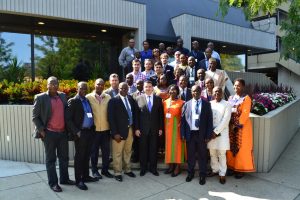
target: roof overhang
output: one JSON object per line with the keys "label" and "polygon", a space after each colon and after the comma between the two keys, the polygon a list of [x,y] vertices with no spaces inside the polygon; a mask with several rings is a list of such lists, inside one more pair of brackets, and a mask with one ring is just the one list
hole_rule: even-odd
{"label": "roof overhang", "polygon": [[[276,36],[274,32],[274,34],[243,27],[214,20],[187,14],[183,14],[178,16],[171,19],[171,22],[175,32],[176,36],[180,36],[183,40],[188,41],[192,38],[198,38],[215,41],[252,48],[258,49],[261,51],[272,51],[276,50]],[[190,42],[186,42],[185,47],[190,49]]]}
{"label": "roof overhang", "polygon": [[[142,42],[146,37],[146,6],[147,5],[128,1],[112,0],[90,1],[92,0],[53,0],[49,1],[41,0],[11,0],[7,1],[0,1],[0,14],[29,17],[34,20],[41,19],[47,20],[53,24],[58,23],[62,24],[65,22],[64,29],[68,29],[68,25],[72,23],[77,23],[91,25],[98,25],[100,31],[100,28],[109,26],[121,29],[135,30],[135,37],[137,44],[142,44]],[[34,34],[35,27],[31,27]],[[58,26],[55,31],[60,31]]]}

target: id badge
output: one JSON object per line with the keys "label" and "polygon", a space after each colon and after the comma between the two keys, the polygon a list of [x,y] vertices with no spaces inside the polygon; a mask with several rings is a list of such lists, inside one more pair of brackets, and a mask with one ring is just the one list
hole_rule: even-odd
{"label": "id badge", "polygon": [[232,108],[231,112],[232,110],[232,113],[236,113],[237,112],[237,108]]}
{"label": "id badge", "polygon": [[92,113],[87,113],[87,117],[90,118],[92,118],[92,116],[93,118]]}
{"label": "id badge", "polygon": [[194,82],[195,78],[196,77],[189,77],[189,81],[192,82]]}
{"label": "id badge", "polygon": [[170,119],[171,117],[171,113],[167,113],[166,116],[167,119]]}
{"label": "id badge", "polygon": [[196,58],[195,60],[196,64],[198,61]]}
{"label": "id badge", "polygon": [[193,114],[192,118],[193,116],[193,120],[199,119],[199,114]]}
{"label": "id badge", "polygon": [[131,54],[131,57],[134,58],[134,54]]}

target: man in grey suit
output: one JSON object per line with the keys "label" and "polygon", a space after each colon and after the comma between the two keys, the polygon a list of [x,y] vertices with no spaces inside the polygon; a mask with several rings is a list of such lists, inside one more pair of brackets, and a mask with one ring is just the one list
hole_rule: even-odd
{"label": "man in grey suit", "polygon": [[67,102],[66,95],[63,93],[58,91],[58,82],[57,78],[52,76],[48,78],[47,83],[47,92],[41,93],[35,96],[33,109],[32,116],[32,120],[35,126],[35,134],[36,138],[41,138],[44,142],[46,158],[46,166],[48,178],[48,183],[51,189],[55,192],[61,192],[62,190],[58,184],[58,180],[56,171],[56,167],[55,163],[58,156],[59,161],[60,183],[68,185],[75,185],[75,182],[69,179],[68,168],[68,136],[66,131],[65,120],[65,110],[67,106]]}
{"label": "man in grey suit", "polygon": [[118,90],[119,84],[119,76],[117,74],[113,73],[114,74],[111,74],[109,78],[109,82],[111,87],[105,90],[104,93],[105,93],[111,96],[111,98],[115,97],[119,92],[119,88]]}
{"label": "man in grey suit", "polygon": [[189,100],[182,108],[181,133],[181,137],[187,141],[187,147],[188,175],[185,182],[190,182],[194,176],[194,169],[196,161],[196,152],[198,155],[199,175],[200,177],[199,184],[204,185],[206,181],[206,176],[207,154],[207,147],[206,143],[212,138],[213,128],[212,113],[211,106],[209,102],[200,99],[201,90],[199,85],[194,85],[192,88],[192,93],[193,99]]}
{"label": "man in grey suit", "polygon": [[147,170],[148,160],[149,158],[150,167],[150,171],[153,175],[158,176],[159,174],[157,171],[157,144],[158,136],[162,136],[163,124],[163,109],[162,102],[161,98],[153,94],[153,87],[151,81],[146,81],[144,84],[144,90],[145,94],[141,95],[136,98],[137,106],[137,116],[135,121],[135,125],[136,129],[135,134],[139,139],[140,169],[141,167],[140,176],[144,176]]}

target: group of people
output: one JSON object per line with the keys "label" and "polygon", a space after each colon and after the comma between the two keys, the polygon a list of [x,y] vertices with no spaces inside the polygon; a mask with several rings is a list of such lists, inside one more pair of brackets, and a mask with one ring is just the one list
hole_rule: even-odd
{"label": "group of people", "polygon": [[[33,111],[33,122],[35,126],[36,137],[41,138],[44,142],[46,157],[46,165],[49,187],[56,192],[63,191],[58,183],[55,165],[57,157],[59,161],[60,184],[75,185],[82,190],[88,190],[86,183],[98,181],[104,176],[122,182],[124,174],[132,178],[136,177],[131,168],[131,158],[139,159],[140,167],[140,176],[144,176],[148,171],[155,176],[160,176],[157,169],[158,151],[164,150],[165,162],[168,166],[164,173],[176,178],[181,172],[181,165],[187,161],[188,167],[186,181],[189,182],[194,178],[196,161],[198,158],[199,174],[199,184],[204,186],[207,177],[218,175],[221,185],[226,182],[226,175],[233,175],[237,178],[243,177],[244,173],[255,171],[253,160],[252,125],[249,116],[251,105],[251,98],[244,93],[245,82],[242,78],[234,81],[235,94],[226,101],[224,97],[224,90],[227,79],[226,73],[219,68],[220,60],[212,57],[212,49],[208,47],[208,54],[204,54],[204,67],[197,63],[200,56],[194,52],[192,56],[185,56],[189,52],[183,48],[179,56],[180,60],[174,66],[170,66],[168,53],[162,53],[155,62],[150,58],[146,58],[142,61],[136,58],[131,60],[132,71],[127,73],[125,81],[120,83],[118,74],[111,74],[109,78],[110,88],[104,90],[105,81],[100,78],[95,81],[93,92],[87,94],[87,83],[82,81],[78,83],[77,93],[74,97],[67,100],[65,94],[58,91],[59,83],[56,77],[49,77],[47,81],[47,91],[35,96]],[[69,180],[68,169],[68,135],[73,137],[75,145],[75,155],[74,159],[75,181]],[[98,166],[99,148],[102,154],[102,166],[100,175]],[[109,173],[110,155],[112,155],[113,174]],[[92,175],[88,172],[90,163]],[[141,70],[143,63],[145,71]],[[210,166],[208,163],[210,156]]]}

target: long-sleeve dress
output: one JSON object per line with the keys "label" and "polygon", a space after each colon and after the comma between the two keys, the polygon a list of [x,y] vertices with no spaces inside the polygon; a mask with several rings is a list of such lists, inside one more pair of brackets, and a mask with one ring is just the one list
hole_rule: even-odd
{"label": "long-sleeve dress", "polygon": [[[184,163],[185,159],[185,142],[181,140],[180,133],[181,110],[184,103],[181,99],[173,100],[170,98],[163,102],[164,111],[165,123],[165,142],[166,140],[165,147],[165,163]],[[166,118],[167,113],[170,114],[168,119],[167,116]]]}
{"label": "long-sleeve dress", "polygon": [[236,107],[236,112],[232,112],[229,131],[230,143],[230,149],[227,153],[227,164],[229,169],[240,172],[254,172],[255,170],[253,152],[253,141],[252,124],[249,116],[251,108],[251,100],[249,96],[241,97],[231,96],[228,101],[235,110]]}

